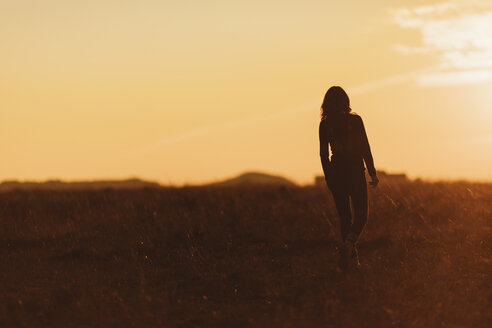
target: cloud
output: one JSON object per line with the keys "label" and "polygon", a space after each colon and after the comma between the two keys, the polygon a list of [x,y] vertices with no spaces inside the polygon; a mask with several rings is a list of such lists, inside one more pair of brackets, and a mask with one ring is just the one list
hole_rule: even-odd
{"label": "cloud", "polygon": [[436,73],[428,73],[420,75],[418,78],[419,85],[424,86],[449,85],[464,84],[471,84],[491,81],[492,75],[491,71],[481,70],[466,70],[464,71],[459,71]]}
{"label": "cloud", "polygon": [[[240,128],[250,127],[253,128],[262,124],[266,124],[280,120],[289,117],[295,117],[296,115],[310,111],[318,111],[321,105],[322,99],[320,98],[286,110],[278,111],[261,116],[247,118],[239,120],[226,122],[214,125],[210,125],[169,136],[145,145],[111,156],[111,158],[98,160],[105,163],[109,160],[121,160],[133,157],[137,157],[154,152],[166,147],[195,140],[205,136],[217,133],[222,133]],[[346,89],[350,95],[357,95],[366,93],[393,85],[404,83],[417,77],[426,70],[419,70],[387,77],[381,79],[352,86]]]}
{"label": "cloud", "polygon": [[393,46],[394,50],[405,55],[428,54],[436,54],[439,59],[438,63],[431,73],[425,73],[417,79],[419,85],[426,86],[479,83],[492,81],[492,3],[488,2],[467,0],[441,3],[435,5],[412,8],[403,8],[391,11],[392,21],[403,28],[419,30],[421,35],[420,45],[416,46],[397,44]]}
{"label": "cloud", "polygon": [[147,153],[154,152],[162,148],[173,145],[198,139],[205,136],[237,129],[240,128],[253,127],[277,121],[284,118],[291,117],[296,115],[313,109],[320,105],[320,100],[316,100],[282,111],[275,112],[264,115],[236,120],[213,125],[209,125],[187,131],[170,136],[165,137],[161,139],[138,148],[132,149],[114,156],[115,159],[122,159],[141,156]]}
{"label": "cloud", "polygon": [[418,77],[423,73],[428,70],[416,70],[401,74],[395,75],[372,81],[362,84],[350,87],[347,90],[350,95],[356,95],[365,93],[380,89],[394,85],[400,84]]}

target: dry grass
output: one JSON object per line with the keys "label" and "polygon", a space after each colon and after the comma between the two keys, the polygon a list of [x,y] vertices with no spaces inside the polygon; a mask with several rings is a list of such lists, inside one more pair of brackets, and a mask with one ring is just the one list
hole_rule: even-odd
{"label": "dry grass", "polygon": [[360,243],[361,271],[344,274],[337,271],[338,223],[331,197],[325,188],[302,187],[197,187],[136,190],[74,191],[16,191],[0,194],[0,327],[86,327],[90,326],[181,327],[206,326],[251,327],[492,327],[492,185],[481,184],[408,182],[396,185],[382,185],[370,194],[370,220]]}

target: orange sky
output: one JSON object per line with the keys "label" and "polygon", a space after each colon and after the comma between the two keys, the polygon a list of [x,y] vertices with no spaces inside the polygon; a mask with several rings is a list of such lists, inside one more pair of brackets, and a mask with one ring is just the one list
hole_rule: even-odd
{"label": "orange sky", "polygon": [[353,110],[363,117],[378,169],[407,172],[411,177],[492,180],[492,106],[489,99],[492,87],[492,3],[481,1],[316,1],[124,1],[21,0],[0,2],[0,179],[39,180],[57,178],[69,180],[138,177],[176,184],[205,182],[229,177],[248,170],[264,171],[283,175],[301,183],[308,183],[320,171],[317,131],[320,105],[325,91],[332,85],[341,85],[350,94]]}

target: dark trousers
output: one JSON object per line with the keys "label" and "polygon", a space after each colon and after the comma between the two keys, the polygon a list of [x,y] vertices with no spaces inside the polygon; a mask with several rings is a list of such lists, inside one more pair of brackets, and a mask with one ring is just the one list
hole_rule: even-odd
{"label": "dark trousers", "polygon": [[[349,233],[351,238],[355,242],[358,238],[366,225],[368,208],[367,186],[364,169],[359,167],[355,167],[338,165],[334,170],[333,182],[330,188],[333,196],[340,219],[342,239],[345,241]],[[353,220],[352,217],[351,205],[353,209]]]}

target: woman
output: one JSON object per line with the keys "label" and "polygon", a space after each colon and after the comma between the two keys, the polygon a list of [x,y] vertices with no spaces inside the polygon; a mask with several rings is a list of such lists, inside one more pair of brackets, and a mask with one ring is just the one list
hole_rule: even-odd
{"label": "woman", "polygon": [[[320,155],[326,183],[332,193],[340,219],[341,232],[343,243],[341,250],[340,267],[345,268],[349,265],[360,266],[356,245],[359,237],[367,221],[368,206],[366,181],[364,169],[364,161],[371,179],[370,185],[376,187],[379,181],[377,177],[369,144],[361,117],[351,112],[349,97],[341,87],[333,86],[326,92],[321,109],[321,120],[319,128],[320,150]],[[332,155],[330,159],[328,148],[330,145]],[[352,221],[351,203],[353,210],[353,219]]]}

